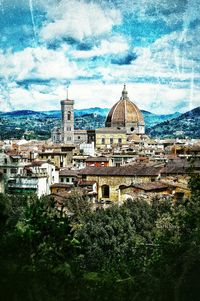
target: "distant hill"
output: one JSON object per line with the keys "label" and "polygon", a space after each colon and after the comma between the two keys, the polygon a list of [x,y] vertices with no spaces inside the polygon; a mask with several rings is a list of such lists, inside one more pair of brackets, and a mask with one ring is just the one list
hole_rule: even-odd
{"label": "distant hill", "polygon": [[16,110],[18,111],[6,112],[0,112],[0,117],[18,117],[33,116],[45,116],[45,113],[41,112],[38,112],[30,110]]}
{"label": "distant hill", "polygon": [[42,113],[49,117],[54,118],[60,118],[61,116],[61,111],[59,110],[54,110],[50,111],[44,111],[40,112]]}
{"label": "distant hill", "polygon": [[[32,116],[39,117],[60,118],[61,116],[61,111],[59,110],[44,111],[22,110],[16,110],[18,111],[6,112],[0,112],[0,117],[9,118],[21,118],[34,117]],[[159,115],[143,110],[142,111],[145,120],[146,126],[153,125],[169,119],[171,119],[180,115],[180,113],[176,113],[167,115]],[[109,108],[105,108],[93,107],[95,108],[79,109],[75,109],[75,118],[79,118],[83,116],[93,117],[95,115],[103,117],[105,119],[109,111]]]}
{"label": "distant hill", "polygon": [[[102,116],[106,117],[109,111],[109,109],[108,108],[104,108],[94,107],[95,108],[81,109],[75,109],[74,112],[76,117],[80,117],[84,115],[96,114]],[[53,117],[60,118],[61,114],[61,111],[59,110],[56,110],[52,111],[45,111],[41,112],[48,116]]]}
{"label": "distant hill", "polygon": [[159,137],[163,138],[172,137],[181,137],[200,138],[200,107],[199,107],[180,115],[175,118],[162,122],[151,127],[147,129],[147,134],[148,134],[153,137]]}
{"label": "distant hill", "polygon": [[142,113],[144,117],[146,128],[152,127],[153,126],[164,121],[172,119],[177,117],[181,115],[181,113],[177,112],[176,112],[172,114],[163,115],[159,115],[143,110],[141,110]]}
{"label": "distant hill", "polygon": [[[37,117],[62,118],[61,117],[61,110],[43,111],[21,110],[16,110],[18,111],[8,112],[0,112],[0,117],[11,118],[9,117],[16,118]],[[102,120],[103,124],[100,126],[104,126],[105,119],[110,109],[106,108],[92,107],[94,108],[82,109],[76,109],[74,110],[75,114],[75,118],[78,118],[84,116],[84,117],[88,116],[88,118],[92,117],[93,119],[94,114],[103,117]],[[174,118],[180,115],[180,113],[175,112],[177,113],[166,115],[159,115],[143,110],[142,111],[145,121],[146,127],[149,127],[161,122],[167,120]]]}
{"label": "distant hill", "polygon": [[80,116],[90,114],[95,114],[100,115],[106,117],[110,109],[106,108],[92,107],[94,108],[82,109],[75,109],[75,116]]}
{"label": "distant hill", "polygon": [[[30,139],[46,139],[50,138],[50,134],[53,127],[60,126],[61,120],[61,111],[59,110],[46,111],[18,110],[19,111],[7,112],[0,112],[0,139],[12,139],[14,134],[16,138],[20,138],[24,135]],[[142,111],[144,117],[146,128],[146,132],[153,137],[176,137],[178,136],[199,137],[199,132],[198,128],[199,122],[199,107],[182,115],[177,112],[173,114],[163,115],[159,115],[143,110]],[[105,122],[109,109],[105,108],[94,107],[80,110],[75,109],[75,129],[94,129],[106,126]]]}

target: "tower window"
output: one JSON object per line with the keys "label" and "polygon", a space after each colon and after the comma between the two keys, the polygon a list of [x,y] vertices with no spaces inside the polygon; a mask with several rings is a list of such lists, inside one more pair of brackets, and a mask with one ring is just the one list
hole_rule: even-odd
{"label": "tower window", "polygon": [[67,120],[71,120],[71,112],[68,112],[67,115]]}

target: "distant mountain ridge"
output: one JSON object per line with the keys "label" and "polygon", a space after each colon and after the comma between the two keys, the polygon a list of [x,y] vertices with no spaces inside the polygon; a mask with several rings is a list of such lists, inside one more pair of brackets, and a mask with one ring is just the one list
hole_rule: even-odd
{"label": "distant mountain ridge", "polygon": [[[61,111],[59,110],[45,111],[22,110],[16,110],[18,111],[6,112],[0,112],[0,117],[11,117],[16,118],[32,116],[56,118],[60,118],[61,116]],[[182,115],[181,114],[177,112],[173,114],[163,115],[158,115],[144,110],[140,110],[143,114],[145,121],[147,127],[152,126],[156,124],[166,120],[171,119],[180,115]],[[110,109],[106,108],[92,107],[93,108],[81,109],[76,109],[74,110],[75,114],[75,117],[88,116],[94,114],[99,115],[105,118],[106,118],[107,115]]]}
{"label": "distant mountain ridge", "polygon": [[[19,138],[24,135],[30,139],[46,139],[50,138],[50,134],[53,127],[59,127],[61,123],[61,110],[44,111],[22,110],[10,112],[0,112],[0,139],[9,139],[15,137]],[[146,129],[146,133],[152,137],[177,137],[177,135],[181,135],[196,138],[200,137],[198,128],[200,123],[200,109],[199,107],[183,114],[176,112],[172,114],[163,115],[159,115],[143,110],[142,111],[144,117]],[[109,110],[108,108],[102,108],[95,107],[79,110],[75,108],[75,129],[94,129],[104,127],[107,114],[108,114]]]}
{"label": "distant mountain ridge", "polygon": [[16,110],[18,111],[4,112],[0,112],[0,117],[22,117],[26,116],[41,115],[45,116],[45,113],[41,112],[34,111],[30,110]]}
{"label": "distant mountain ridge", "polygon": [[153,137],[160,137],[164,138],[173,137],[188,137],[193,138],[200,139],[200,107],[191,110],[176,117],[157,124],[147,129],[147,134],[148,134]]}

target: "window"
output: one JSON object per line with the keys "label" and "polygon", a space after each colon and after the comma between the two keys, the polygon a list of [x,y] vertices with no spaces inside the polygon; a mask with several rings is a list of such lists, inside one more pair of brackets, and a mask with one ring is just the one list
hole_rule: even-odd
{"label": "window", "polygon": [[67,120],[71,120],[71,112],[68,112],[67,115]]}
{"label": "window", "polygon": [[102,138],[101,143],[104,144],[105,144],[105,138]]}
{"label": "window", "polygon": [[71,141],[71,137],[67,137],[67,141]]}
{"label": "window", "polygon": [[71,126],[67,127],[67,131],[71,131],[71,127],[69,127]]}
{"label": "window", "polygon": [[7,164],[7,158],[5,158],[4,161],[5,164]]}
{"label": "window", "polygon": [[134,131],[134,127],[131,127],[131,131],[133,132]]}
{"label": "window", "polygon": [[69,183],[70,181],[70,179],[68,178],[66,178],[66,182]]}
{"label": "window", "polygon": [[17,173],[17,169],[15,168],[11,168],[11,172],[12,174],[16,174]]}
{"label": "window", "polygon": [[3,173],[6,174],[7,173],[7,169],[3,169]]}
{"label": "window", "polygon": [[109,198],[110,196],[109,186],[107,185],[103,185],[102,188],[102,198]]}
{"label": "window", "polygon": [[78,136],[78,140],[80,140],[80,136]]}
{"label": "window", "polygon": [[110,138],[110,144],[113,144],[113,138]]}
{"label": "window", "polygon": [[123,143],[122,142],[122,138],[119,138],[118,141],[119,144]]}
{"label": "window", "polygon": [[61,182],[64,182],[64,180],[61,176]]}

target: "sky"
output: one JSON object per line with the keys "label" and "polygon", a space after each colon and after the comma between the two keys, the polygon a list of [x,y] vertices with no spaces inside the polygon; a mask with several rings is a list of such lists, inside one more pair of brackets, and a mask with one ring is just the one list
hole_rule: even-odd
{"label": "sky", "polygon": [[119,100],[124,83],[126,83],[130,99],[141,109],[160,114],[167,114],[177,112],[185,112],[200,105],[200,0],[55,0],[0,0],[0,111],[8,111],[29,109],[37,111],[56,110],[60,109],[60,100],[66,98],[68,89],[69,98],[75,100],[75,109],[94,107],[110,107]]}

